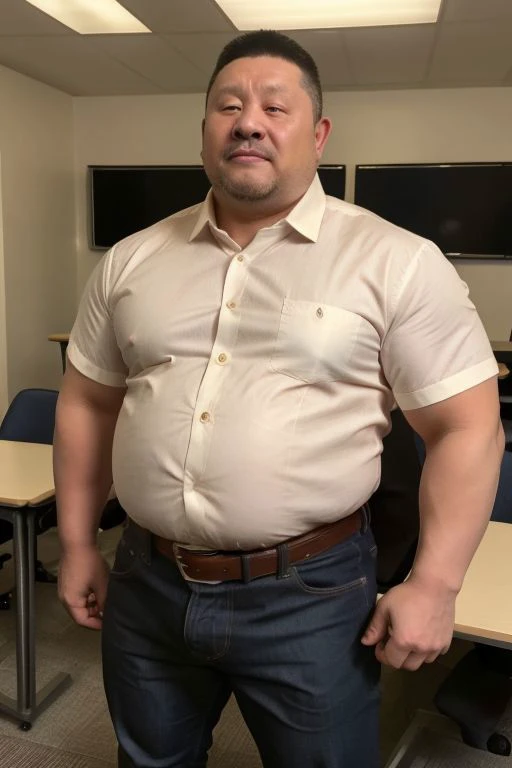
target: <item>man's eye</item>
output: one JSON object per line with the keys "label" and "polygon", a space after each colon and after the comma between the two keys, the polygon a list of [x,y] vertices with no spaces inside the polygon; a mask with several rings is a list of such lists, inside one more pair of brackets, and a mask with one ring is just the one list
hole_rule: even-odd
{"label": "man's eye", "polygon": [[222,111],[234,112],[240,109],[240,107],[236,105],[227,105],[223,107],[222,106]]}
{"label": "man's eye", "polygon": [[284,111],[279,107],[273,105],[266,107],[266,111],[273,113],[276,113]]}

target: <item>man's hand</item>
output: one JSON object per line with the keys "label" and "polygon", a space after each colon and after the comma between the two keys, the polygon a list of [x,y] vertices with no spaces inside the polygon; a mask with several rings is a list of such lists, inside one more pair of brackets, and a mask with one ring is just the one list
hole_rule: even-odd
{"label": "man's hand", "polygon": [[443,587],[427,585],[415,580],[412,575],[409,580],[392,589],[380,599],[362,639],[364,645],[375,646],[375,655],[380,662],[398,669],[416,670],[424,663],[431,663],[440,655],[446,653],[450,645],[453,633],[456,593]]}
{"label": "man's hand", "polygon": [[106,596],[109,571],[108,565],[95,545],[79,547],[74,547],[64,552],[60,564],[58,584],[59,597],[67,610],[76,623],[87,628],[98,630],[102,627],[103,612]]}

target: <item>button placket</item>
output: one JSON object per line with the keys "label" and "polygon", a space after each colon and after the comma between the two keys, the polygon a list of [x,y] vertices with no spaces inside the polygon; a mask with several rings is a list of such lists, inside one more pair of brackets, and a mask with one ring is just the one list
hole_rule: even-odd
{"label": "button placket", "polygon": [[[200,386],[197,398],[185,465],[185,475],[188,479],[187,484],[187,491],[191,490],[195,479],[201,475],[206,464],[215,422],[215,406],[219,399],[221,390],[230,366],[238,332],[240,313],[232,311],[238,308],[239,297],[243,296],[243,291],[248,275],[248,269],[240,269],[241,264],[235,255],[229,264],[225,279],[222,300],[219,313],[217,332],[211,351],[209,361]],[[187,503],[194,497],[187,494]]]}

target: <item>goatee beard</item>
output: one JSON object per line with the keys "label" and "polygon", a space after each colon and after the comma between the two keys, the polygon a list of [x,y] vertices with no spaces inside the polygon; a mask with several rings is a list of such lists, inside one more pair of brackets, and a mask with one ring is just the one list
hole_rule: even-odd
{"label": "goatee beard", "polygon": [[250,201],[255,202],[267,199],[274,194],[278,186],[276,181],[272,181],[265,184],[256,184],[248,182],[240,182],[234,183],[223,175],[217,179],[216,186],[227,195],[238,201]]}

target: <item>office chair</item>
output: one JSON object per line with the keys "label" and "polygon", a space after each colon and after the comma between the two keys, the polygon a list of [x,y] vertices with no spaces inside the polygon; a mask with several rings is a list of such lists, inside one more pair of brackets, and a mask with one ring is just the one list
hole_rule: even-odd
{"label": "office chair", "polygon": [[[413,564],[419,533],[419,516],[418,495],[421,470],[425,457],[425,448],[421,439],[413,431],[400,411],[393,411],[392,416],[392,430],[383,442],[383,448],[380,486],[369,502],[372,518],[372,529],[379,549],[377,557],[377,579],[379,591],[384,592],[403,581]],[[470,746],[499,755],[510,756],[512,747],[512,651],[477,643],[474,648],[455,666],[437,692],[433,701],[440,712],[458,724],[463,741]],[[491,520],[512,524],[512,453],[506,451],[503,457],[497,493]]]}

